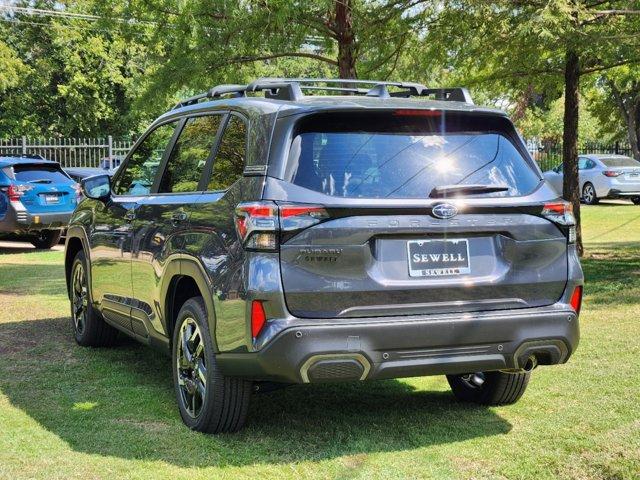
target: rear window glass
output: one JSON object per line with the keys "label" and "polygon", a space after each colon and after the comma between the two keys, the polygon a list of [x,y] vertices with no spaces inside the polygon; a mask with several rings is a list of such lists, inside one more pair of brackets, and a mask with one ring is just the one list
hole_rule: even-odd
{"label": "rear window glass", "polygon": [[58,165],[14,165],[13,169],[16,180],[22,182],[30,182],[35,183],[39,182],[46,183],[72,183],[73,181],[63,173]]}
{"label": "rear window glass", "polygon": [[301,120],[295,130],[286,171],[286,180],[305,188],[339,197],[390,198],[427,198],[435,187],[458,185],[484,185],[507,188],[503,191],[482,194],[486,196],[520,196],[532,192],[540,182],[538,174],[512,142],[511,135],[515,133],[508,120],[500,117],[457,114],[427,114],[409,110],[386,113],[316,115]]}
{"label": "rear window glass", "polygon": [[603,164],[607,167],[613,167],[611,168],[620,167],[640,167],[640,163],[632,158],[628,157],[616,158],[602,158],[601,160]]}

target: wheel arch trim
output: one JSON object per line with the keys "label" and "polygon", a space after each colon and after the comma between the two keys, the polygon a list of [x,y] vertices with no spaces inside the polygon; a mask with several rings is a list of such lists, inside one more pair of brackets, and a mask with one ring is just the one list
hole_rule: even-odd
{"label": "wheel arch trim", "polygon": [[212,283],[200,262],[189,255],[183,254],[176,254],[169,257],[167,265],[165,267],[160,288],[160,298],[162,301],[161,305],[163,318],[168,337],[172,338],[172,331],[170,331],[171,319],[171,310],[170,306],[171,298],[171,291],[173,280],[177,277],[187,277],[192,279],[196,284],[204,301],[207,312],[207,320],[214,350],[217,354],[219,352],[216,340],[215,328],[216,328],[215,310],[212,292]]}

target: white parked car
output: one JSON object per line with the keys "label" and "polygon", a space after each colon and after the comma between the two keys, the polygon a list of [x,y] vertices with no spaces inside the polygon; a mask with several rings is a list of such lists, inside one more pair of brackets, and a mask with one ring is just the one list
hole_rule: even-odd
{"label": "white parked car", "polygon": [[[640,162],[630,157],[611,154],[590,154],[579,156],[579,179],[583,203],[591,205],[597,204],[600,199],[607,199],[628,198],[636,205],[640,205]],[[560,193],[562,192],[563,176],[562,164],[551,170],[544,172],[545,179]]]}

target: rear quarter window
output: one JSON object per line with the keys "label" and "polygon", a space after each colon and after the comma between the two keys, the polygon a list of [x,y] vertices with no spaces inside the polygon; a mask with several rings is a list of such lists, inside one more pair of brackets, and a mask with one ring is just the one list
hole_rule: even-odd
{"label": "rear quarter window", "polygon": [[505,191],[483,194],[487,196],[519,196],[531,193],[542,180],[516,143],[517,136],[510,122],[504,117],[462,114],[432,113],[424,114],[414,110],[406,112],[319,114],[301,119],[295,129],[287,164],[285,179],[299,186],[336,197],[393,198],[427,198],[434,188],[440,186],[477,184],[504,187]]}
{"label": "rear quarter window", "polygon": [[610,168],[629,167],[640,167],[640,162],[632,158],[628,157],[624,157],[620,158],[602,158],[601,161],[605,166]]}

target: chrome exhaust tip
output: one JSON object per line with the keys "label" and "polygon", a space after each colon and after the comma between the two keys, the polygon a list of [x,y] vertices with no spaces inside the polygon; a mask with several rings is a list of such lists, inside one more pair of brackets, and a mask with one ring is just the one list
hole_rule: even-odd
{"label": "chrome exhaust tip", "polygon": [[536,368],[538,364],[537,359],[535,355],[530,355],[525,361],[522,367],[522,369],[526,372],[530,372]]}

